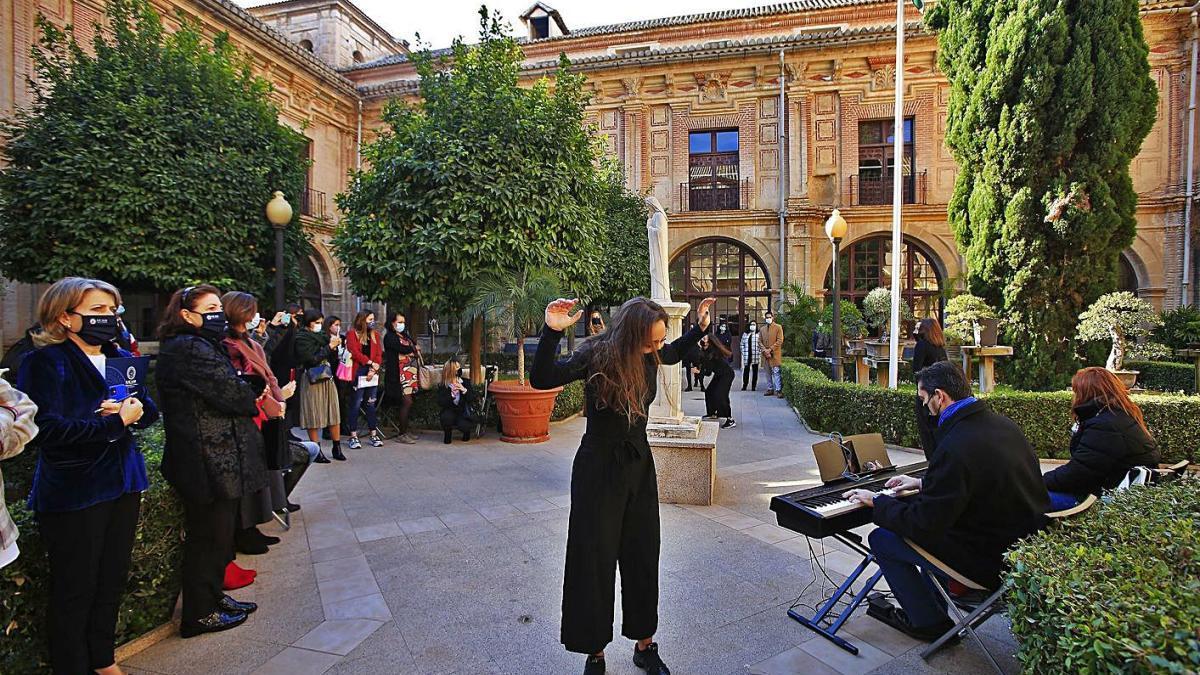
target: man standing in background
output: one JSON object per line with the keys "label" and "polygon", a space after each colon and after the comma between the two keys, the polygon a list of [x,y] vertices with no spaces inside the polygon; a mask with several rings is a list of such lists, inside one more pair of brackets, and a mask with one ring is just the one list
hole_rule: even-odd
{"label": "man standing in background", "polygon": [[762,361],[768,372],[768,386],[765,396],[777,396],[783,399],[781,370],[782,362],[782,349],[784,341],[784,332],[781,326],[775,323],[773,313],[768,311],[765,315],[765,324],[760,330],[760,344],[762,352]]}

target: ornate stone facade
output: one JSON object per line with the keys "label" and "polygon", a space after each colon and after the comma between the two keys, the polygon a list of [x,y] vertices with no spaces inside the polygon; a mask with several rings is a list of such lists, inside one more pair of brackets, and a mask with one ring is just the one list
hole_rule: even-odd
{"label": "ornate stone facade", "polygon": [[[851,225],[848,246],[890,232],[890,190],[880,190],[873,171],[895,161],[871,138],[873,121],[892,119],[897,66],[894,53],[894,3],[877,0],[803,0],[783,5],[582,29],[524,43],[528,81],[551,74],[559,53],[564,51],[587,77],[593,98],[588,117],[612,154],[623,162],[630,189],[656,196],[671,214],[671,257],[676,258],[698,242],[717,240],[744,247],[763,268],[770,290],[792,281],[819,295],[832,255],[822,227],[830,209],[838,206]],[[274,83],[283,122],[303,130],[313,141],[312,189],[324,194],[324,211],[304,220],[317,236],[318,252],[313,264],[326,310],[349,314],[354,303],[325,244],[338,218],[331,197],[346,188],[347,172],[355,166],[359,122],[364,141],[372,139],[384,101],[393,96],[413,96],[415,71],[402,50],[356,65],[335,54],[332,65],[301,49],[296,11],[335,6],[362,25],[361,12],[344,0],[284,2],[247,12],[224,0],[153,0],[169,17],[177,10],[196,18],[212,33],[227,29],[258,71]],[[1137,238],[1125,255],[1137,292],[1159,306],[1170,307],[1180,303],[1190,47],[1189,5],[1180,0],[1141,0],[1152,74],[1160,93],[1157,121],[1131,168],[1139,198]],[[927,256],[942,289],[954,284],[964,270],[945,217],[957,169],[943,141],[949,85],[936,66],[936,37],[921,30],[918,15],[910,8],[904,75],[905,115],[912,123],[911,157],[900,161],[907,181],[903,224],[904,236]],[[101,0],[0,0],[12,22],[0,38],[0,113],[29,102],[24,86],[34,16],[39,10],[60,24],[75,23],[85,35],[101,12]],[[4,298],[3,344],[11,343],[27,323],[36,290],[15,284]],[[736,152],[696,153],[691,146],[695,132],[736,131]],[[260,15],[292,36],[279,33],[251,15]]]}

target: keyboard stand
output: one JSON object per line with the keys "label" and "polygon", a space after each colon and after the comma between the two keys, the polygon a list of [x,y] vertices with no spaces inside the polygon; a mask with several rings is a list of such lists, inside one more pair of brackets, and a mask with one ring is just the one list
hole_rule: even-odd
{"label": "keyboard stand", "polygon": [[842,597],[851,591],[851,587],[865,572],[869,565],[875,562],[875,558],[868,548],[863,545],[861,537],[851,532],[833,534],[832,537],[845,544],[855,551],[863,555],[863,559],[856,569],[838,588],[832,597],[821,606],[815,615],[810,618],[801,614],[795,609],[788,609],[788,616],[827,639],[853,655],[858,655],[859,649],[847,640],[836,635],[838,631],[867,597],[883,575],[882,570],[878,570],[868,578],[863,587],[852,596],[849,606],[843,610],[837,620],[827,626],[827,618]]}

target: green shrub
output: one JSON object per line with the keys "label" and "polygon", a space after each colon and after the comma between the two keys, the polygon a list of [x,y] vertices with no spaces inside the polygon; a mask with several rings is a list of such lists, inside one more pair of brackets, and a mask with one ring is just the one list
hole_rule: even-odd
{"label": "green shrub", "polygon": [[[903,384],[894,390],[879,387],[833,382],[816,370],[794,360],[786,359],[783,368],[784,394],[811,428],[825,432],[838,431],[844,434],[880,432],[888,442],[909,447],[919,447],[914,415],[915,385]],[[1067,458],[1071,432],[1071,395],[1070,391],[1030,392],[999,388],[983,397],[996,411],[1013,419],[1022,429],[1040,458]],[[1135,394],[1132,399],[1142,408],[1147,425],[1157,441],[1165,463],[1172,463],[1181,459],[1195,459],[1200,442],[1200,426],[1194,422],[1200,418],[1200,397],[1183,395]]]}
{"label": "green shrub", "polygon": [[1130,361],[1125,364],[1128,369],[1139,371],[1138,380],[1138,385],[1147,389],[1165,392],[1182,392],[1188,394],[1195,394],[1195,365],[1163,361]]}
{"label": "green shrub", "polygon": [[[417,429],[440,430],[440,409],[437,403],[435,392],[423,392],[413,397],[413,404],[410,410],[410,425]],[[584,403],[584,386],[582,381],[567,384],[556,398],[555,405],[551,415],[551,421],[561,421],[582,411]],[[496,429],[497,417],[495,406],[490,406],[488,418],[484,422],[485,428]],[[488,363],[496,363],[489,360]],[[507,380],[513,378],[501,378]]]}
{"label": "green shrub", "polygon": [[1196,673],[1200,666],[1200,543],[1200,480],[1182,480],[1166,485],[1134,488],[1118,493],[1110,503],[1101,502],[1089,513],[1024,540],[1008,556],[1011,568],[1006,581],[1009,590],[1007,597],[1013,632],[1020,644],[1018,655],[1027,673]]}
{"label": "green shrub", "polygon": [[[120,644],[142,635],[170,618],[180,589],[183,521],[182,506],[159,472],[163,443],[163,428],[159,425],[139,433],[139,444],[145,455],[151,486],[143,495],[129,578],[118,619],[116,643]],[[5,463],[7,505],[20,531],[20,558],[0,571],[0,624],[5,627],[5,636],[0,641],[0,664],[22,664],[19,669],[4,668],[5,672],[39,672],[48,668],[46,659],[45,612],[50,581],[44,550],[33,514],[23,506],[30,484],[19,477],[31,475],[28,471],[10,472],[9,467],[36,463],[36,452],[31,451]]]}
{"label": "green shrub", "polygon": [[1190,306],[1182,306],[1166,311],[1161,314],[1163,322],[1154,332],[1154,339],[1174,349],[1183,349],[1192,344],[1200,343],[1200,309]]}

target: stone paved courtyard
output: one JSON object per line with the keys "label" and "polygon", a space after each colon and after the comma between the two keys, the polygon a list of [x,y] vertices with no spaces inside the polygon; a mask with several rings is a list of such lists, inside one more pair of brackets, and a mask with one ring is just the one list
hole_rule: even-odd
{"label": "stone paved courtyard", "polygon": [[[396,444],[348,452],[350,462],[313,466],[296,491],[303,510],[294,515],[289,533],[273,523],[261,529],[284,539],[264,556],[239,556],[239,564],[259,571],[256,583],[231,595],[260,604],[246,624],[231,631],[184,640],[172,636],[123,663],[129,674],[254,673],[297,675],[324,673],[480,673],[549,674],[582,672],[582,657],[562,650],[558,635],[571,461],[585,420],[577,419],[554,426],[550,443],[520,447],[498,442],[493,434],[466,444],[441,445],[440,435],[426,434],[417,446]],[[659,644],[675,674],[988,673],[992,670],[971,640],[947,649],[927,664],[919,658],[916,643],[857,612],[841,632],[861,649],[854,657],[788,618],[785,611],[807,587],[801,601],[816,603],[858,563],[847,551],[811,542],[830,579],[821,576],[805,538],[775,525],[769,498],[819,482],[809,445],[819,438],[807,432],[782,400],[735,389],[733,400],[740,427],[720,433],[717,505],[705,507],[662,506],[662,558]],[[1007,673],[1019,672],[1013,639],[1003,617],[990,620],[981,631]],[[642,673],[629,662],[630,642],[619,636],[619,591],[614,643],[608,648],[608,672],[620,675]],[[703,415],[702,393],[685,393],[685,410]],[[917,455],[892,453],[896,465],[917,461]]]}

